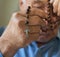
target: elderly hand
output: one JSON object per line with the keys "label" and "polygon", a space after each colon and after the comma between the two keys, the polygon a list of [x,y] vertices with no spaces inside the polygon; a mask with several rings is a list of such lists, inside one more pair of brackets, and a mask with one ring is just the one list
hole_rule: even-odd
{"label": "elderly hand", "polygon": [[28,38],[27,40],[26,36],[24,32],[26,25],[25,24],[26,18],[20,15],[22,14],[18,13],[14,13],[12,16],[12,17],[6,29],[1,37],[0,45],[0,49],[2,53],[3,53],[5,57],[12,57],[19,48],[24,47],[30,43],[35,39],[32,38]]}
{"label": "elderly hand", "polygon": [[53,5],[53,10],[55,14],[56,12],[59,17],[60,15],[60,0],[50,0],[50,3],[54,4]]}

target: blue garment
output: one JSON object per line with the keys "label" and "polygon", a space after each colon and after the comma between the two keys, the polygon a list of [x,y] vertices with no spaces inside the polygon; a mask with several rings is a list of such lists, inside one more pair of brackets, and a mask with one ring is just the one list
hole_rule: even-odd
{"label": "blue garment", "polygon": [[0,57],[3,57],[2,53],[0,51]]}
{"label": "blue garment", "polygon": [[37,43],[36,42],[32,42],[31,44],[24,48],[19,49],[15,55],[14,57],[60,57],[60,39],[58,39],[57,37],[53,39],[46,44],[38,48]]}

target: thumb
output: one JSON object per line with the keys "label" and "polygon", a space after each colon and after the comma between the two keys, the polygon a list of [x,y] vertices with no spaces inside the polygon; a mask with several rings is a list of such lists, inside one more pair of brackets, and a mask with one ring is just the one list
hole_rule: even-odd
{"label": "thumb", "polygon": [[22,15],[20,12],[16,12],[12,15],[12,19],[16,21],[14,22],[18,24],[25,23],[27,19],[26,20],[26,16]]}

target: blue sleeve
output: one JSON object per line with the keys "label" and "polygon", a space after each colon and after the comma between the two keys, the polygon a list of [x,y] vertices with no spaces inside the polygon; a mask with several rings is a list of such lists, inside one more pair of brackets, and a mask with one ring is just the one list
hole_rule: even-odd
{"label": "blue sleeve", "polygon": [[2,53],[0,51],[0,57],[3,57]]}
{"label": "blue sleeve", "polygon": [[5,27],[0,27],[0,36],[1,36],[5,29]]}

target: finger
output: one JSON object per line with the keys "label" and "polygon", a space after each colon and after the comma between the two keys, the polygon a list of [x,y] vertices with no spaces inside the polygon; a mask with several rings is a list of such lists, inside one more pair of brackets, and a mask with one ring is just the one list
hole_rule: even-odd
{"label": "finger", "polygon": [[54,13],[58,12],[58,0],[55,0],[53,4],[53,9]]}
{"label": "finger", "polygon": [[50,0],[51,5],[54,1],[55,0]]}
{"label": "finger", "polygon": [[24,14],[19,13],[21,12],[15,12],[17,13],[13,13],[12,18],[12,19],[16,20],[17,24],[18,23],[24,22],[24,24],[26,20],[27,20],[25,15],[24,17]]}
{"label": "finger", "polygon": [[23,22],[24,23],[28,20],[26,19],[28,18],[20,16],[19,19],[19,23]]}
{"label": "finger", "polygon": [[26,23],[27,19],[24,17],[20,17],[18,23],[19,27],[23,29],[25,29],[26,25]]}
{"label": "finger", "polygon": [[47,16],[46,12],[44,10],[36,8],[32,8],[30,14],[31,15],[35,15],[36,17],[36,15],[46,18]]}
{"label": "finger", "polygon": [[58,10],[58,14],[56,15],[60,16],[60,2],[59,0]]}
{"label": "finger", "polygon": [[12,15],[12,17],[16,17],[15,18],[19,16],[21,14],[18,12],[14,12]]}
{"label": "finger", "polygon": [[27,20],[28,19],[24,16],[22,16],[24,15],[19,12],[15,12],[17,13],[14,13],[12,17],[14,17],[12,19],[17,26],[22,29],[25,29],[26,24],[25,26],[25,24]]}

